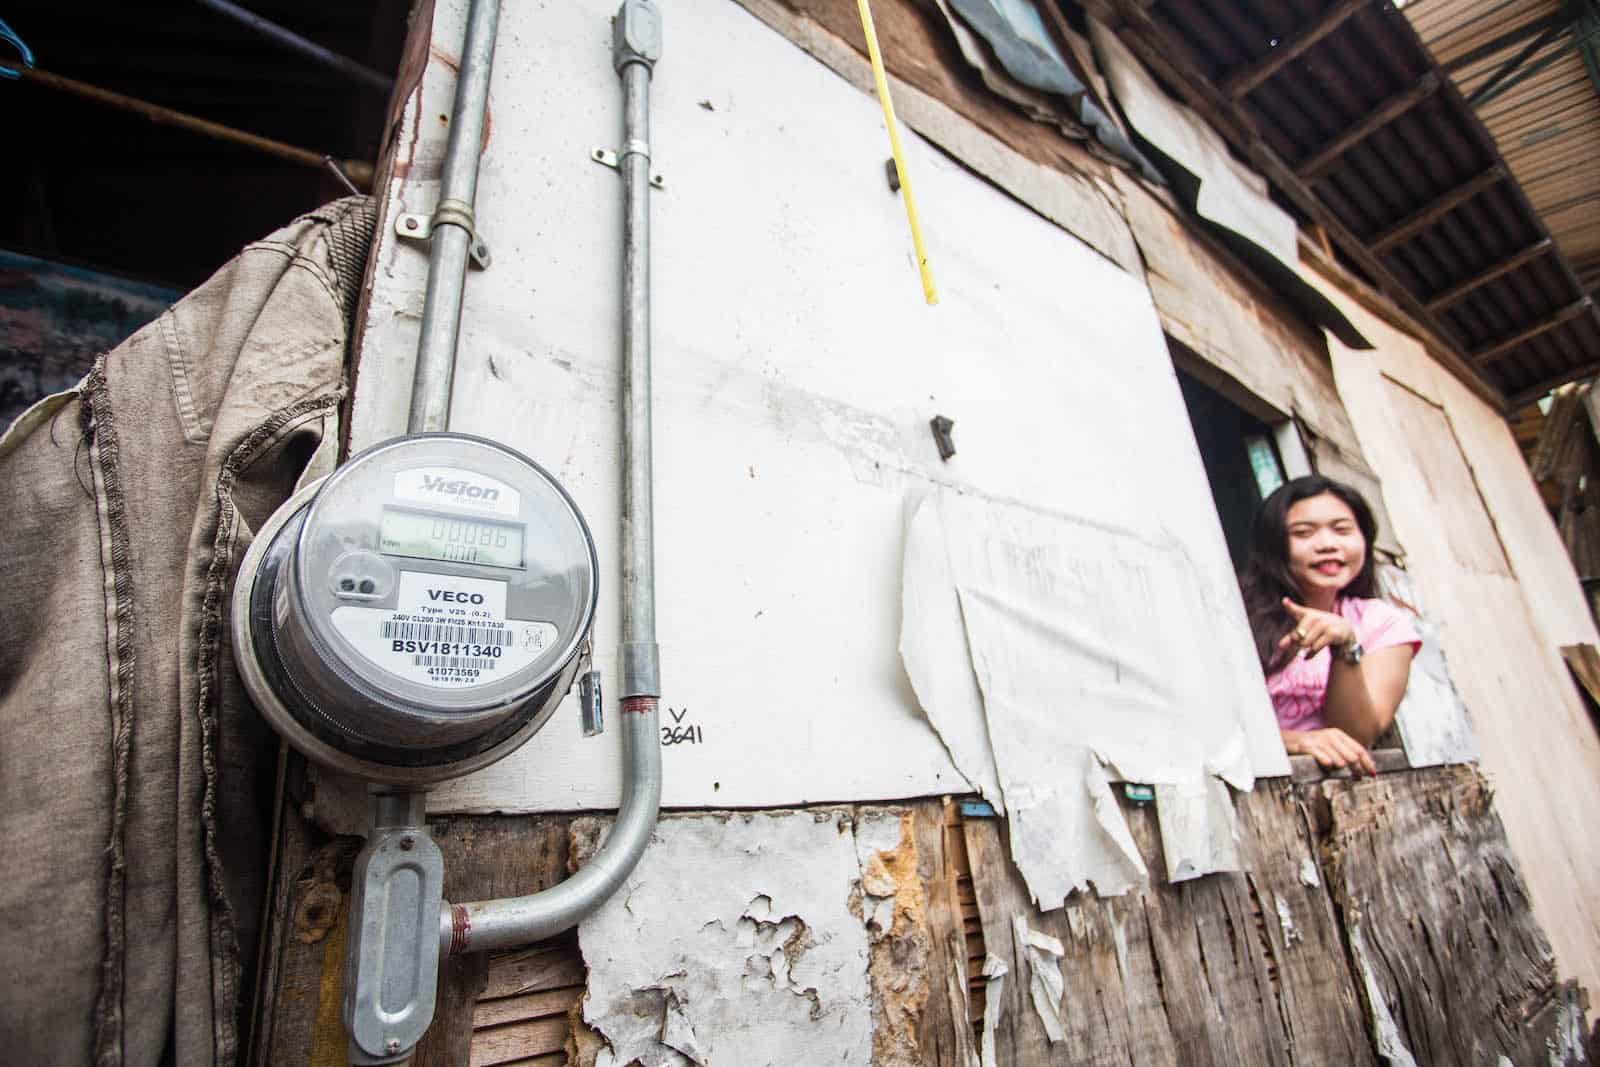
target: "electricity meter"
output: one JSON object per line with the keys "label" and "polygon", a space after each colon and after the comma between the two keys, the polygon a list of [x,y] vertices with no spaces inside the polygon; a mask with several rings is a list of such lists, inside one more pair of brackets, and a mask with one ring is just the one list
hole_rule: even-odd
{"label": "electricity meter", "polygon": [[309,758],[338,770],[383,783],[417,785],[452,777],[488,764],[520,745],[542,726],[571,686],[586,651],[597,600],[597,558],[590,532],[572,500],[553,478],[528,458],[490,441],[453,432],[400,437],[366,449],[321,482],[301,491],[274,514],[245,556],[234,600],[232,635],[246,688],[274,727]]}

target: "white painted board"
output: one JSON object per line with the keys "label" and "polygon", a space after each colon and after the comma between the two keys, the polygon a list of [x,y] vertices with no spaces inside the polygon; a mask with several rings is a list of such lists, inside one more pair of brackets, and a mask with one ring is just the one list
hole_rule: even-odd
{"label": "white painted board", "polygon": [[[1177,527],[1212,582],[1228,568],[1225,550],[1147,289],[1096,253],[912,136],[906,147],[942,303],[923,305],[901,202],[884,185],[885,138],[878,105],[735,5],[666,8],[664,55],[655,73],[653,151],[666,188],[653,196],[657,584],[665,727],[696,731],[664,750],[666,805],[736,807],[936,794],[971,789],[924,718],[899,660],[901,570],[907,500],[938,486],[1093,520]],[[615,679],[621,191],[616,173],[590,161],[591,148],[620,139],[620,87],[609,61],[609,1],[504,7],[477,213],[495,264],[469,277],[451,426],[501,440],[544,463],[574,495],[597,539],[603,576],[596,660]],[[357,448],[403,429],[427,257],[390,236],[394,212],[430,210],[465,4],[447,0],[435,12],[435,56],[407,118],[405,166],[391,191],[356,385],[351,444]],[[435,794],[434,810],[566,810],[615,806],[619,792],[617,735],[583,739],[571,701],[513,758]],[[927,425],[935,413],[955,418],[956,458],[941,464]],[[1252,752],[1259,773],[1275,756]]]}

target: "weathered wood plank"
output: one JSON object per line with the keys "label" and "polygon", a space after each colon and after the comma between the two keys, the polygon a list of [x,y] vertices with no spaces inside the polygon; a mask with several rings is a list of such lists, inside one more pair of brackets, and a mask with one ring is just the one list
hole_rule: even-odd
{"label": "weathered wood plank", "polygon": [[972,898],[972,904],[964,903],[960,871],[949,852],[947,826],[954,802],[923,801],[914,807],[914,829],[918,860],[917,875],[926,895],[925,914],[929,940],[928,960],[929,982],[928,998],[917,1032],[918,1048],[926,1063],[952,1067],[966,1067],[977,1048],[971,1024],[967,979],[977,973],[967,960],[969,950],[965,916],[969,906],[976,920],[976,899],[968,882],[964,888]]}
{"label": "weathered wood plank", "polygon": [[571,985],[560,988],[490,1000],[480,998],[473,1008],[473,1025],[476,1030],[505,1023],[565,1014],[583,994],[582,985]]}
{"label": "weathered wood plank", "polygon": [[1287,1037],[1293,1063],[1333,1063],[1364,1067],[1375,1062],[1346,958],[1341,928],[1317,860],[1318,852],[1297,791],[1281,780],[1259,780],[1251,793],[1236,795],[1243,874],[1226,876],[1247,891],[1257,936],[1263,941],[1269,987]]}
{"label": "weathered wood plank", "polygon": [[[430,821],[430,828],[445,857],[445,900],[458,902],[530,894],[566,878],[568,855],[568,817],[454,816]],[[571,937],[533,946],[512,956],[466,962],[448,959],[441,964],[434,1022],[418,1046],[412,1067],[458,1067],[468,1055],[476,1063],[481,1043],[487,1039],[501,1062],[550,1050],[530,1047],[513,1055],[503,1050],[510,1038],[484,1038],[494,1030],[474,1031],[474,1016],[478,1000],[496,996],[504,997],[584,982],[584,972]],[[569,1024],[564,1016],[550,1021],[562,1031],[557,1047],[564,1045]]]}
{"label": "weathered wood plank", "polygon": [[[1000,992],[1001,1014],[995,1029],[995,1041],[1000,1063],[1041,1064],[1056,1062],[1047,1034],[1028,993],[1029,971],[1023,947],[1016,943],[1011,917],[1018,915],[1033,918],[1037,915],[1025,886],[1010,857],[1003,819],[970,819],[965,822],[964,836],[973,875],[987,953],[1003,961],[1007,970]],[[1054,930],[1040,926],[1053,935]]]}
{"label": "weathered wood plank", "polygon": [[[477,1031],[471,1035],[469,1064],[473,1067],[494,1067],[530,1058],[562,1053],[568,1037],[569,1027],[566,1018],[558,1017],[529,1019]],[[453,1067],[458,1067],[462,1061],[457,1059]]]}
{"label": "weathered wood plank", "polygon": [[1492,790],[1474,766],[1451,766],[1381,777],[1375,781],[1315,786],[1327,805],[1327,875],[1354,950],[1359,989],[1370,981],[1379,996],[1366,1009],[1385,1024],[1418,1062],[1439,1066],[1499,1063],[1501,1056],[1518,1063],[1572,1062],[1577,1053],[1563,1054],[1561,1032],[1570,1029],[1570,1007],[1557,980],[1551,947],[1532,915],[1531,903],[1491,803]]}
{"label": "weathered wood plank", "polygon": [[331,838],[302,818],[303,760],[289,755],[273,861],[273,882],[268,886],[269,910],[251,1039],[246,1062],[263,1065],[280,1063],[339,1064],[345,1056],[344,1033],[338,1021],[342,994],[343,918],[348,906],[351,864],[362,842],[357,838]]}
{"label": "weathered wood plank", "polygon": [[487,975],[487,958],[479,953],[444,960],[440,968],[434,1022],[417,1046],[410,1067],[454,1067],[468,1061],[473,1055],[475,1035],[471,1024],[475,1003],[485,984]]}
{"label": "weathered wood plank", "polygon": [[[967,836],[986,933],[1003,939],[998,954],[1010,969],[1004,1010],[1024,1014],[1001,1022],[998,1049],[1004,1062],[1096,1064],[1259,1064],[1338,1063],[1365,1067],[1374,1061],[1346,959],[1337,918],[1316,864],[1310,833],[1289,783],[1262,781],[1255,792],[1237,796],[1242,857],[1249,873],[1224,873],[1176,884],[1154,884],[1120,898],[1075,897],[1060,911],[1039,915],[1006,858],[1002,822],[969,820]],[[1034,929],[1060,937],[1067,951],[1062,963],[1064,1041],[1050,1047],[1029,994],[1027,963],[1013,943],[1009,917],[1024,914]],[[1145,862],[1153,870],[1163,870],[1157,809],[1124,803],[1125,814]]]}
{"label": "weathered wood plank", "polygon": [[562,941],[493,956],[490,962],[487,985],[481,996],[485,1000],[550,990],[585,983],[585,972],[575,941]]}

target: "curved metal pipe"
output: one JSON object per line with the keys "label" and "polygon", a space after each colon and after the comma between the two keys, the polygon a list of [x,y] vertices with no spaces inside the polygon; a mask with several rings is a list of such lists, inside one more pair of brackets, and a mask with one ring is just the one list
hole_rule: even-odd
{"label": "curved metal pipe", "polygon": [[649,91],[652,68],[661,51],[660,16],[651,0],[625,0],[613,23],[613,59],[624,90],[624,141],[619,160],[625,192],[623,291],[622,463],[623,467],[621,623],[623,766],[624,791],[618,817],[599,852],[583,868],[559,884],[532,895],[441,908],[441,951],[451,954],[517,947],[555,935],[577,924],[619,889],[646,848],[659,814],[661,783],[658,704],[660,690],[654,607],[651,437],[649,241]]}
{"label": "curved metal pipe", "polygon": [[622,701],[624,792],[618,816],[600,851],[582,869],[551,888],[526,896],[444,906],[441,910],[441,953],[451,954],[515,948],[556,935],[576,925],[617,890],[635,866],[648,843],[659,813],[661,769],[657,705],[655,698],[634,698]]}

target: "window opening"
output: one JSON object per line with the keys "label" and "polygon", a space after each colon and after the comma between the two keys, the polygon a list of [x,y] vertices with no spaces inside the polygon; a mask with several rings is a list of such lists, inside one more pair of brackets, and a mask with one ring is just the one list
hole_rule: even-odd
{"label": "window opening", "polygon": [[1176,373],[1235,570],[1241,570],[1248,558],[1254,514],[1262,500],[1287,479],[1271,426],[1182,369]]}

